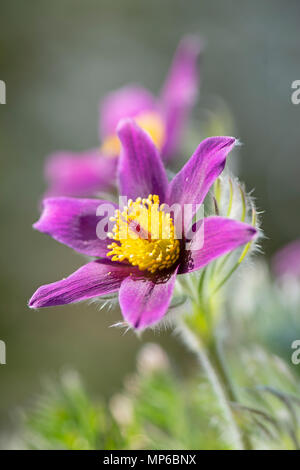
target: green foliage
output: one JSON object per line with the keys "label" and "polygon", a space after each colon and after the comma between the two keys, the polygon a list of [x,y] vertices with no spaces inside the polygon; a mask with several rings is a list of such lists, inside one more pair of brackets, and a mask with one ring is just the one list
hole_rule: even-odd
{"label": "green foliage", "polygon": [[[163,368],[160,363],[150,367],[146,363],[148,359],[144,359],[145,364],[139,364],[139,372],[126,379],[122,393],[112,398],[109,403],[95,402],[89,397],[77,375],[71,372],[62,375],[61,379],[55,383],[48,384],[43,394],[32,409],[24,415],[22,438],[25,447],[33,449],[177,449],[226,448],[226,444],[222,441],[217,420],[217,411],[214,398],[210,393],[206,384],[199,385],[199,381],[184,381],[176,376],[166,359]],[[152,344],[146,355],[156,354],[158,346]]]}
{"label": "green foliage", "polygon": [[[125,380],[123,390],[106,403],[104,401],[96,402],[88,395],[76,373],[72,372],[65,373],[57,383],[48,384],[43,394],[32,409],[24,415],[22,438],[25,447],[35,449],[193,449],[228,449],[228,439],[217,401],[209,384],[203,376],[185,380],[175,373],[163,351],[156,345],[145,345],[138,358],[137,371]],[[292,449],[299,445],[300,400],[296,397],[300,386],[283,361],[256,347],[241,351],[239,357],[229,350],[228,358],[231,369],[236,378],[241,405],[233,404],[233,410],[248,429],[256,448],[269,449]]]}
{"label": "green foliage", "polygon": [[94,449],[117,448],[122,445],[122,438],[116,425],[106,411],[103,403],[94,403],[86,393],[76,373],[70,372],[64,374],[59,382],[48,384],[45,390],[32,411],[24,415],[24,435],[23,440],[26,447],[33,449]]}
{"label": "green foliage", "polygon": [[240,405],[235,405],[235,412],[244,420],[255,444],[254,448],[263,449],[267,448],[278,449],[300,449],[300,415],[299,382],[285,362],[281,359],[258,346],[241,348],[238,358],[232,351],[229,360],[233,377],[237,377],[239,387]]}
{"label": "green foliage", "polygon": [[[21,439],[25,448],[44,449],[225,449],[230,447],[230,436],[213,389],[203,374],[188,378],[180,376],[166,355],[157,344],[145,344],[138,356],[136,371],[132,376],[125,378],[122,390],[109,400],[95,400],[89,396],[75,372],[64,373],[58,381],[47,385],[44,392],[32,409],[24,413]],[[299,312],[299,287],[291,284],[287,286],[274,284],[265,265],[258,264],[243,272],[235,281],[235,289],[229,282],[227,293],[227,314],[223,315],[218,327],[224,338],[227,365],[238,395],[238,403],[230,403],[234,415],[248,434],[255,449],[292,449],[300,447],[300,414],[299,381],[296,366],[291,365],[291,356],[279,358],[281,349],[291,353],[291,340],[296,338],[300,323],[295,312]],[[284,345],[274,343],[274,332],[281,330],[281,337],[286,337]],[[290,332],[291,324],[295,329]]]}
{"label": "green foliage", "polygon": [[188,449],[211,448],[226,448],[225,444],[220,438],[220,430],[211,418],[217,415],[213,400],[209,398],[206,387],[201,388],[196,383],[188,382],[181,382],[169,371],[157,371],[146,377],[139,377],[139,386],[134,395],[134,415],[138,430],[143,435],[146,442],[146,447],[152,449]]}

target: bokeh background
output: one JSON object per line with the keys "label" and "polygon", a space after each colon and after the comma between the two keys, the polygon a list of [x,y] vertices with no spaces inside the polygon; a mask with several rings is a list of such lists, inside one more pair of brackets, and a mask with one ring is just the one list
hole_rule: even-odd
{"label": "bokeh background", "polygon": [[[31,225],[38,217],[38,202],[45,188],[42,176],[45,155],[57,149],[81,150],[98,144],[98,101],[109,91],[129,82],[139,82],[154,92],[159,91],[179,39],[186,33],[198,33],[205,39],[206,47],[202,69],[201,97],[195,111],[196,115],[217,97],[221,97],[229,108],[235,121],[236,135],[244,144],[240,149],[238,165],[240,177],[246,181],[248,190],[254,188],[258,207],[263,210],[263,227],[267,236],[262,246],[267,257],[283,244],[299,236],[300,228],[299,208],[300,186],[300,106],[291,104],[291,83],[300,77],[300,37],[299,32],[300,4],[298,0],[247,1],[157,0],[52,0],[2,0],[0,20],[0,79],[7,83],[7,105],[0,105],[1,203],[1,301],[0,338],[7,343],[7,365],[0,367],[0,432],[6,435],[15,425],[15,408],[28,405],[39,391],[42,378],[68,365],[79,371],[92,393],[107,396],[117,391],[125,375],[134,368],[134,356],[141,342],[132,332],[125,335],[119,330],[109,327],[121,317],[119,311],[100,311],[93,305],[83,304],[34,312],[26,308],[27,301],[37,286],[66,276],[81,265],[81,258],[67,248],[32,230]],[[164,344],[182,371],[187,372],[193,362],[170,333],[150,333],[144,337]]]}

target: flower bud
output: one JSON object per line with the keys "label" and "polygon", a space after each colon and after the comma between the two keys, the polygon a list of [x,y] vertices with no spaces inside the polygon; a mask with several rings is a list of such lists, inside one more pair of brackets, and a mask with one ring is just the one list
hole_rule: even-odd
{"label": "flower bud", "polygon": [[112,414],[117,423],[122,426],[127,426],[132,422],[133,416],[133,408],[131,400],[125,395],[119,394],[115,394],[111,399],[109,403],[109,407]]}
{"label": "flower bud", "polygon": [[155,372],[160,371],[166,370],[169,366],[169,360],[166,354],[163,350],[158,344],[154,343],[148,343],[143,346],[139,353],[137,360],[137,367],[139,372],[143,374],[151,374]]}

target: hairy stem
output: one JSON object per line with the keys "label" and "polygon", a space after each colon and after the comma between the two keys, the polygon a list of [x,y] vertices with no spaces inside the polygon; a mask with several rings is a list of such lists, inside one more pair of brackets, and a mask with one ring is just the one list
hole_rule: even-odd
{"label": "hairy stem", "polygon": [[231,437],[231,442],[235,449],[240,450],[249,450],[252,448],[250,440],[238,421],[236,416],[231,407],[231,403],[237,403],[237,396],[229,375],[224,359],[224,357],[220,350],[220,346],[215,338],[210,342],[210,346],[206,347],[201,340],[185,323],[181,328],[187,343],[196,354],[204,371],[206,372],[208,379],[212,386],[223,413],[224,418],[227,424],[229,433]]}

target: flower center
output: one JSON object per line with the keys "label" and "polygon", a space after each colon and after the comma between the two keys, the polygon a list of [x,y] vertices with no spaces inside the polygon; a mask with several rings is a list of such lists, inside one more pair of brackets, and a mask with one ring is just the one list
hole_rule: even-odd
{"label": "flower center", "polygon": [[112,242],[108,247],[111,251],[106,255],[112,257],[112,261],[117,261],[121,262],[127,260],[131,264],[138,267],[142,271],[147,270],[153,273],[172,267],[178,259],[180,251],[180,245],[179,240],[175,238],[175,231],[172,219],[169,213],[165,213],[157,195],[149,195],[147,199],[137,198],[135,201],[129,200],[127,206],[121,211],[116,209],[115,216],[110,219],[115,222],[113,229],[113,233],[108,234],[108,236],[119,243]]}
{"label": "flower center", "polygon": [[[161,149],[163,145],[165,137],[165,127],[163,122],[161,118],[158,113],[152,112],[146,112],[139,115],[134,118],[135,122],[144,130],[149,134],[157,148]],[[115,156],[119,155],[121,147],[120,142],[117,136],[114,134],[106,137],[101,147],[101,151],[107,155],[111,156]]]}

